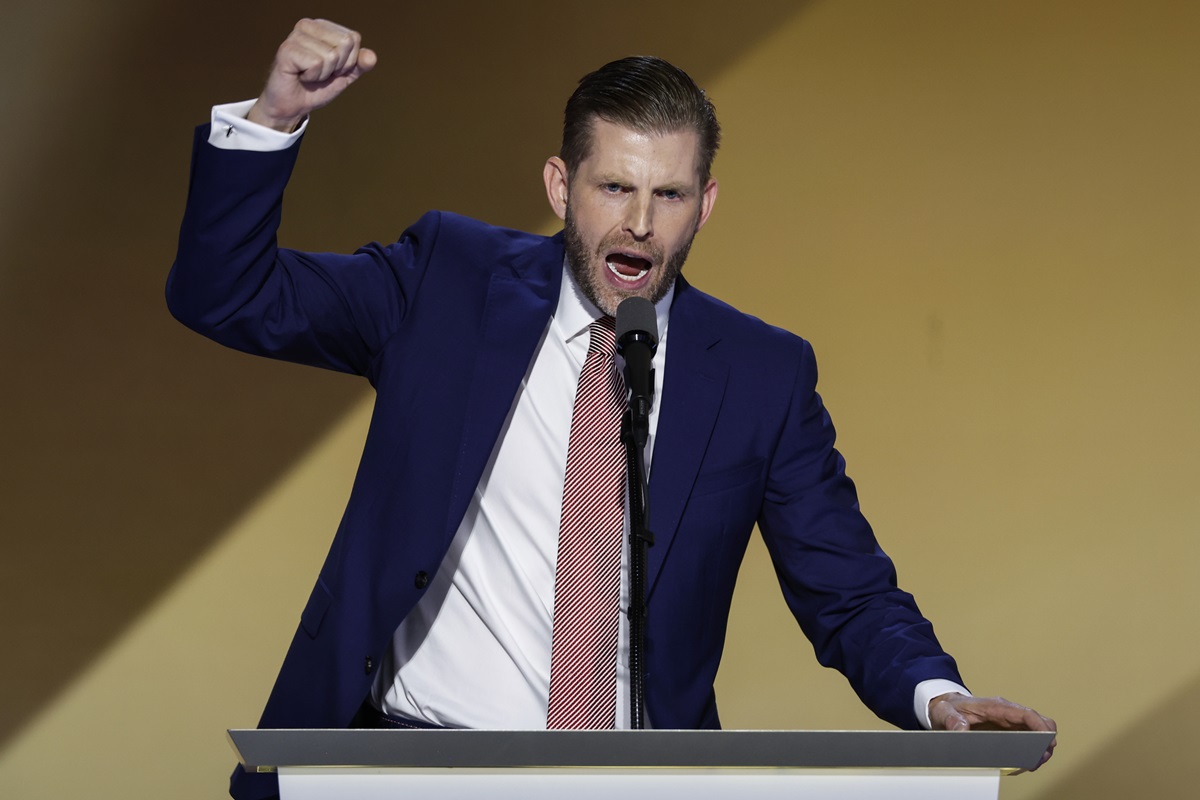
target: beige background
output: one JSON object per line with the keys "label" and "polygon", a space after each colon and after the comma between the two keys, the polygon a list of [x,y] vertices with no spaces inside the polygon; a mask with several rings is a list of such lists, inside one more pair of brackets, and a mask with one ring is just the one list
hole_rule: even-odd
{"label": "beige background", "polygon": [[[300,14],[332,16],[361,29],[381,54],[380,69],[315,120],[289,198],[283,240],[298,248],[343,249],[394,236],[424,208],[442,207],[525,229],[554,230],[539,184],[541,161],[555,149],[561,106],[579,74],[629,52],[657,52],[685,66],[713,93],[725,127],[720,202],[687,267],[697,285],[813,341],[822,365],[822,386],[868,515],[974,690],[1017,698],[1058,718],[1060,754],[1039,774],[1004,780],[1003,798],[1184,797],[1200,705],[1200,536],[1200,373],[1196,349],[1200,293],[1199,6],[1186,0],[691,2],[582,4],[449,2],[402,11],[393,3],[259,2],[222,15],[152,0],[105,4],[19,1],[7,7],[0,96],[0,347],[0,598],[7,613],[0,673],[0,793],[7,797],[221,797],[231,759],[221,731],[254,724],[344,502],[372,403],[361,381],[223,351],[172,322],[160,298],[186,189],[190,131],[212,102],[253,96],[277,43]],[[757,542],[744,567],[719,694],[727,727],[876,728],[839,676],[820,669],[786,613]]]}

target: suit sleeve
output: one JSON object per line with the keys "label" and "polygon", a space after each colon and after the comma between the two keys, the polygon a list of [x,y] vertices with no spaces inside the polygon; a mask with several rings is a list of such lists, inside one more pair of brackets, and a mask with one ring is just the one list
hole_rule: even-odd
{"label": "suit sleeve", "polygon": [[245,352],[369,376],[373,357],[400,326],[423,277],[439,227],[439,216],[427,215],[392,246],[371,244],[350,255],[307,253],[278,248],[276,234],[281,218],[282,196],[297,156],[299,144],[278,152],[223,151],[208,144],[208,124],[196,130],[186,211],[181,227],[177,255],[167,282],[167,303],[173,315],[190,328],[218,342]]}
{"label": "suit sleeve", "polygon": [[913,710],[914,687],[923,679],[942,678],[962,683],[954,660],[941,649],[930,624],[920,612],[912,596],[898,589],[895,570],[859,509],[854,485],[845,473],[845,461],[834,447],[835,431],[816,389],[816,362],[809,344],[803,341],[792,399],[784,430],[770,466],[760,526],[790,608],[813,645],[820,664],[841,670],[865,704],[882,718],[901,728],[914,729],[922,727]]}

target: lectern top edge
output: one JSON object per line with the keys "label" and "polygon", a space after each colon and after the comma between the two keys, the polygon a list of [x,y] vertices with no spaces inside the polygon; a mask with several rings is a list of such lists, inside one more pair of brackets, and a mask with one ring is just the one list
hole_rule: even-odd
{"label": "lectern top edge", "polygon": [[974,732],[916,731],[685,731],[665,730],[631,731],[559,731],[230,729],[227,736],[246,771],[264,771],[279,767],[482,768],[812,768],[830,768],[1030,769],[1036,766],[1054,734],[1047,732],[978,731]]}

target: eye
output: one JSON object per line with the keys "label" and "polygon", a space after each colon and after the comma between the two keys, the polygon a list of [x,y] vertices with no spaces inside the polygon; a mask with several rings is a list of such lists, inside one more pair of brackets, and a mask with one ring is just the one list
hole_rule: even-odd
{"label": "eye", "polygon": [[661,195],[664,199],[671,200],[676,200],[681,199],[682,195],[679,191],[675,190],[662,190]]}
{"label": "eye", "polygon": [[601,185],[601,191],[612,194],[616,194],[621,192],[623,187],[619,184],[614,182],[609,182]]}

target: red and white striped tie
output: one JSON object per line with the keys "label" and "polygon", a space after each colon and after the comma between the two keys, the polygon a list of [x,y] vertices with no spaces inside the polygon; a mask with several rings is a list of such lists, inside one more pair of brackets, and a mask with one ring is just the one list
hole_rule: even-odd
{"label": "red and white striped tie", "polygon": [[612,316],[604,316],[591,325],[589,349],[580,377],[573,411],[562,506],[556,573],[550,684],[547,729],[613,729],[616,706],[616,660],[620,606],[620,581],[626,469],[624,448],[620,440],[620,421],[627,404],[624,382],[615,367],[615,328]]}

